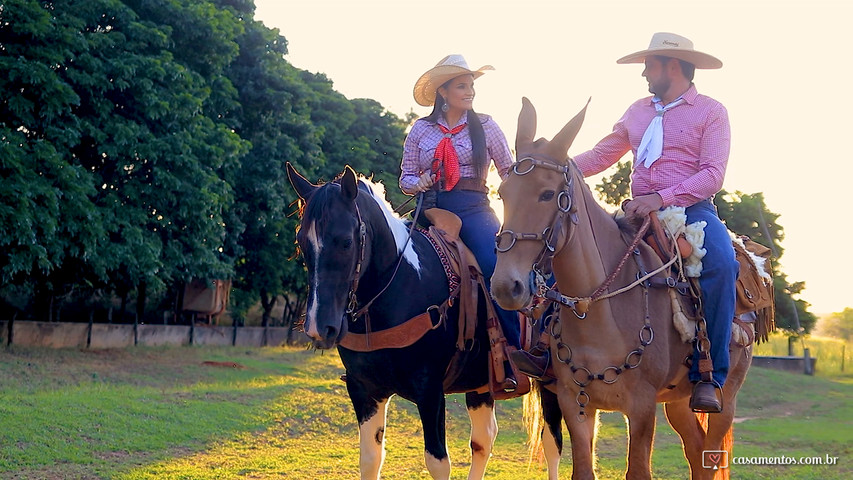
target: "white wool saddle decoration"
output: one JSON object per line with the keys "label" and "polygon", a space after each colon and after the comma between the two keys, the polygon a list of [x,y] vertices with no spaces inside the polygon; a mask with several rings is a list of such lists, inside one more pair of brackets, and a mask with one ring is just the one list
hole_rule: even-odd
{"label": "white wool saddle decoration", "polygon": [[732,242],[737,244],[742,247],[756,268],[760,276],[766,281],[772,281],[772,277],[765,269],[766,258],[761,257],[746,249],[745,245],[742,239],[733,232],[729,231],[730,237],[732,238]]}
{"label": "white wool saddle decoration", "polygon": [[[684,275],[699,278],[702,270],[702,259],[708,252],[703,248],[705,236],[704,229],[708,222],[703,221],[687,224],[687,218],[684,207],[678,207],[672,206],[656,213],[659,218],[665,230],[676,238],[682,230],[688,243],[693,247],[693,252],[684,262]],[[765,268],[766,259],[758,256],[746,249],[743,240],[736,234],[728,230],[733,243],[737,244],[745,250],[761,277],[768,281],[773,280]]]}
{"label": "white wool saddle decoration", "polygon": [[671,206],[657,213],[663,227],[668,232],[675,238],[683,231],[688,242],[693,248],[692,254],[683,261],[684,270],[684,274],[689,277],[699,277],[702,270],[702,258],[706,255],[707,251],[703,248],[705,239],[705,234],[704,229],[708,222],[703,221],[687,224],[687,218],[684,207]]}

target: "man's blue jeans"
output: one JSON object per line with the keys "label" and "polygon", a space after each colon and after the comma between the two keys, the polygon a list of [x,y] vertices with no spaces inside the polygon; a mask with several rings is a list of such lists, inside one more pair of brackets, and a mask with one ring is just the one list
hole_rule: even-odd
{"label": "man's blue jeans", "polygon": [[[702,261],[702,269],[699,281],[708,334],[711,344],[710,352],[714,367],[713,379],[721,385],[725,382],[729,367],[729,347],[731,335],[732,321],[735,313],[736,297],[736,284],[739,268],[732,245],[732,241],[727,228],[719,218],[716,208],[710,200],[705,200],[686,208],[687,223],[706,221],[704,247],[707,252]],[[700,381],[698,352],[694,352],[693,363],[689,376],[690,381]]]}

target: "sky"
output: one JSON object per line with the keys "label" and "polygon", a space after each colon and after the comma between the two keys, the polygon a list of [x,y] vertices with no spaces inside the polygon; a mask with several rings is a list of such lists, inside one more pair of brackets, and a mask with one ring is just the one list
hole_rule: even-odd
{"label": "sky", "polygon": [[[807,287],[799,297],[811,304],[809,311],[821,315],[853,307],[853,288],[848,277],[853,269],[853,256],[844,248],[853,231],[849,205],[853,204],[853,152],[844,139],[853,137],[853,100],[848,85],[853,79],[853,3],[849,0],[434,0],[430,2],[402,0],[256,0],[256,18],[271,28],[278,28],[288,42],[287,61],[299,68],[326,75],[346,98],[372,98],[400,117],[411,111],[424,117],[431,109],[416,105],[411,92],[417,78],[448,54],[463,54],[472,70],[488,64],[496,68],[477,80],[474,109],[493,116],[513,146],[522,97],[530,98],[538,112],[538,136],[550,138],[591,98],[584,125],[568,154],[585,152],[606,135],[632,102],[649,94],[639,65],[616,65],[615,60],[648,47],[653,32],[673,32],[693,40],[694,48],[723,60],[722,70],[697,70],[694,81],[699,92],[721,101],[728,109],[732,132],[731,153],[723,189],[751,194],[763,192],[768,209],[781,215],[777,221],[784,229],[782,267],[790,282],[804,281]],[[586,179],[591,187],[614,170]]]}

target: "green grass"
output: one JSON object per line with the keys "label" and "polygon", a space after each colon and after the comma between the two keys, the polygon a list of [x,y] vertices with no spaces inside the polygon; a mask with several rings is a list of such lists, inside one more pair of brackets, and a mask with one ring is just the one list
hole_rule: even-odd
{"label": "green grass", "polygon": [[[845,341],[835,338],[805,335],[795,339],[792,345],[794,356],[803,356],[804,348],[808,348],[810,356],[816,358],[815,369],[815,374],[823,376],[837,376],[842,375],[853,377],[853,352],[847,346]],[[768,341],[756,346],[754,355],[779,356],[788,356],[788,335],[780,331],[771,334]]]}
{"label": "green grass", "polygon": [[[134,348],[101,351],[57,350],[14,347],[0,351],[0,478],[19,479],[332,479],[358,478],[358,433],[344,385],[338,378],[343,369],[335,352],[323,354],[288,348]],[[844,479],[853,477],[853,401],[853,381],[848,377],[813,377],[753,368],[739,399],[734,456],[838,456],[837,466],[732,466],[733,479]],[[416,408],[408,402],[394,398],[389,411],[384,479],[429,478],[423,464],[423,448]],[[500,432],[487,473],[487,479],[508,480],[544,478],[544,466],[535,462],[528,471],[520,398],[497,403]],[[627,429],[621,414],[604,413],[599,430],[599,477],[604,479],[624,477]],[[469,421],[462,395],[448,396],[448,439],[454,479],[467,478]],[[688,474],[678,439],[660,413],[653,462],[655,479],[682,479]],[[565,451],[560,478],[571,476],[570,454]],[[243,368],[204,365],[205,361],[234,362]]]}

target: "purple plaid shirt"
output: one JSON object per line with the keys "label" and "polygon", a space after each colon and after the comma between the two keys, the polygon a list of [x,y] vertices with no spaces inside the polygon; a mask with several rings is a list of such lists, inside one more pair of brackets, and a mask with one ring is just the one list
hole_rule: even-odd
{"label": "purple plaid shirt", "polygon": [[[437,145],[444,135],[436,124],[422,118],[416,121],[412,127],[405,141],[401,167],[400,187],[405,190],[411,190],[417,183],[418,179],[422,173],[430,171]],[[501,178],[505,178],[512,164],[513,160],[505,135],[494,120],[488,115],[478,114],[485,132],[486,155],[495,165]],[[476,178],[476,168],[472,165],[473,149],[468,127],[453,136],[451,140],[456,150],[459,161],[461,178]],[[448,126],[444,118],[440,117],[437,121],[449,129],[456,126]],[[467,116],[462,116],[457,125],[467,121]],[[484,169],[481,176],[485,180],[489,169]]]}
{"label": "purple plaid shirt", "polygon": [[614,127],[613,132],[600,141],[592,150],[576,155],[574,159],[583,174],[587,176],[599,173],[615,163],[630,150],[634,155],[634,164],[631,179],[631,189],[634,197],[656,192],[661,196],[664,206],[690,206],[715,194],[722,188],[730,150],[730,127],[726,108],[716,100],[698,93],[693,84],[683,96],[685,102],[673,108],[663,116],[663,155],[648,168],[636,161],[636,153],[644,133],[656,112],[651,96],[644,98],[632,104]]}

